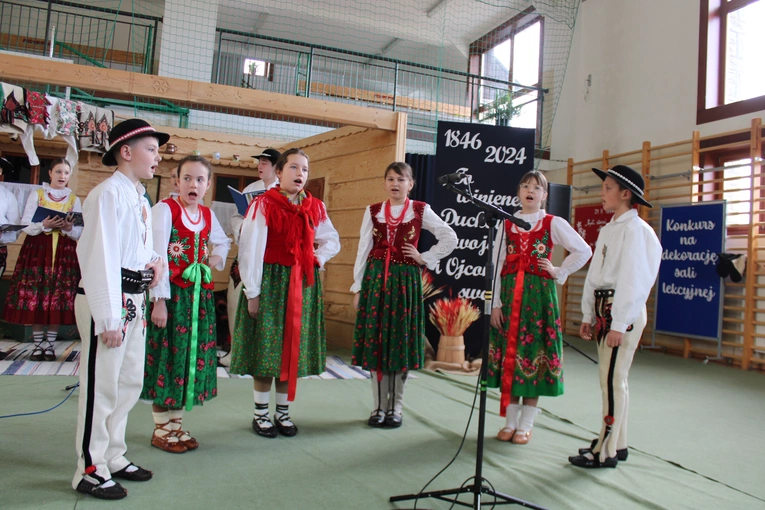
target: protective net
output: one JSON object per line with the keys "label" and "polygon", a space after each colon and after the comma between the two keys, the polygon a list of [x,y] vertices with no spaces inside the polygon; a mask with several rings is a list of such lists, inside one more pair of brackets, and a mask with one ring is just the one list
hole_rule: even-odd
{"label": "protective net", "polygon": [[[537,129],[537,148],[546,148],[563,81],[580,0],[296,0],[292,1],[192,0],[94,1],[0,0],[0,49],[53,56],[82,64],[214,83],[404,112],[408,114],[407,152],[434,154],[437,120],[495,123]],[[247,135],[288,142],[334,128],[321,122],[297,123],[275,115],[258,115],[248,111],[202,105],[189,109],[160,98],[107,97],[92,90],[73,89],[72,97],[114,109],[118,116],[140,116],[153,123]],[[55,94],[65,93],[53,83],[45,91]]]}

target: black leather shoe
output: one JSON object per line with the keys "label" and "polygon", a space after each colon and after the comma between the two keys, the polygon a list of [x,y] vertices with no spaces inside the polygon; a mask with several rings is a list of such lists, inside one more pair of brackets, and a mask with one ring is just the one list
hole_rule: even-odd
{"label": "black leather shoe", "polygon": [[76,491],[83,494],[88,494],[99,499],[110,500],[116,500],[125,498],[127,495],[127,490],[118,483],[116,481],[114,485],[107,488],[103,488],[99,485],[90,482],[83,478],[78,485]]}
{"label": "black leather shoe", "polygon": [[29,359],[36,362],[44,361],[45,357],[43,349],[40,347],[35,347]]}
{"label": "black leather shoe", "polygon": [[55,354],[55,350],[51,347],[47,347],[49,348],[44,349],[43,359],[46,361],[50,362],[58,360],[57,359],[57,355]]}
{"label": "black leather shoe", "polygon": [[592,460],[585,455],[579,455],[577,456],[572,456],[568,459],[570,463],[578,467],[587,468],[615,468],[618,463],[617,457],[608,458],[601,463],[597,454]]}
{"label": "black leather shoe", "polygon": [[[628,448],[624,448],[626,449],[621,449],[616,451],[616,456],[618,460],[622,462],[627,460],[628,456]],[[598,437],[591,442],[590,448],[581,448],[577,451],[581,456],[588,453],[592,453],[592,449],[597,445]]]}
{"label": "black leather shoe", "polygon": [[397,428],[401,426],[403,419],[402,415],[393,411],[387,411],[385,417],[384,426],[390,428]]}
{"label": "black leather shoe", "polygon": [[[119,471],[111,473],[113,478],[118,478],[131,481],[139,481],[137,482],[147,481],[151,479],[154,474],[150,471],[130,463],[128,466]],[[134,466],[137,470],[128,471],[129,466]]]}
{"label": "black leather shoe", "polygon": [[378,409],[378,410],[373,411],[369,418],[367,423],[370,427],[379,428],[383,427],[385,424],[385,414],[382,410]]}
{"label": "black leather shoe", "polygon": [[280,419],[275,419],[274,423],[275,423],[276,428],[281,435],[288,437],[294,437],[298,432],[298,428],[293,424],[286,425],[279,420]]}
{"label": "black leather shoe", "polygon": [[[277,432],[276,427],[272,426],[268,427],[262,427],[260,424],[258,419],[253,419],[252,427],[256,434],[263,437],[270,438],[274,438],[277,436]],[[263,422],[267,421],[270,423],[272,422],[268,419],[264,419]]]}

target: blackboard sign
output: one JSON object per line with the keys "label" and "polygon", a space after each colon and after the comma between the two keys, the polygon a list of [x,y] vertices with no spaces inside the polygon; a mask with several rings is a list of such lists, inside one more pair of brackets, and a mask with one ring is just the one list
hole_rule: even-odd
{"label": "blackboard sign", "polygon": [[722,329],[723,281],[716,271],[719,253],[724,251],[725,231],[725,202],[711,202],[689,205],[678,205],[662,206],[660,236],[662,248],[662,259],[658,277],[655,319],[655,332],[660,333],[720,341]]}
{"label": "blackboard sign", "polygon": [[[461,180],[456,183],[460,188],[469,186],[474,196],[511,213],[520,208],[516,194],[520,178],[534,167],[533,158],[535,130],[465,123],[439,122],[436,158],[437,176],[455,173],[462,174]],[[455,230],[459,240],[458,246],[450,256],[442,260],[434,272],[436,286],[447,285],[453,297],[464,297],[474,300],[474,304],[483,310],[483,297],[485,289],[485,267],[489,228],[478,226],[478,218],[481,211],[466,199],[437,184],[431,206],[436,213]],[[480,352],[484,321],[480,319],[470,326],[464,334],[466,353],[470,356],[477,356]]]}

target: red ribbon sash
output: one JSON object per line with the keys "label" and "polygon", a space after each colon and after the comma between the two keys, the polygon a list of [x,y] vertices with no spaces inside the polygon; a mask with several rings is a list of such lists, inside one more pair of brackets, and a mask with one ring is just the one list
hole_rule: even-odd
{"label": "red ribbon sash", "polygon": [[524,289],[524,281],[525,269],[529,260],[528,256],[516,254],[506,256],[506,264],[518,261],[519,265],[516,277],[511,308],[510,322],[506,331],[507,341],[506,351],[504,355],[501,382],[500,416],[506,417],[506,407],[510,404],[513,379],[517,354],[517,344],[521,311],[522,298]]}
{"label": "red ribbon sash", "polygon": [[303,295],[301,266],[298,260],[291,268],[283,340],[280,382],[288,381],[288,401],[294,401],[296,391],[298,368],[300,353],[300,345],[302,321],[302,307]]}

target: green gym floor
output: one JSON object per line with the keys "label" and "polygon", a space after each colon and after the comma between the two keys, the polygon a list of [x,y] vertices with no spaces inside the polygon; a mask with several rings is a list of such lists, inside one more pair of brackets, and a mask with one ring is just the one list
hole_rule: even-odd
{"label": "green gym floor", "polygon": [[[154,479],[144,483],[124,482],[130,493],[126,499],[110,503],[75,493],[70,485],[75,466],[74,439],[77,393],[60,407],[46,414],[0,419],[0,509],[75,509],[99,508],[142,509],[371,509],[414,508],[414,501],[390,504],[389,496],[415,493],[455,455],[470,413],[476,377],[447,376],[421,371],[407,388],[403,427],[396,430],[367,428],[365,422],[372,405],[369,380],[301,380],[291,414],[301,432],[294,438],[264,439],[251,432],[252,394],[250,379],[219,379],[219,398],[187,414],[184,424],[202,444],[198,450],[175,456],[151,447],[149,441],[153,427],[150,406],[139,402],[131,414],[127,432],[129,460],[154,471]],[[498,393],[489,392],[483,474],[496,490],[550,509],[751,509],[765,507],[765,375],[646,351],[637,353],[630,377],[630,458],[615,469],[583,470],[569,465],[567,457],[589,442],[599,427],[600,401],[597,367],[574,350],[565,349],[566,393],[563,397],[542,399],[531,443],[524,446],[502,443],[493,438],[503,423],[498,414]],[[77,381],[74,377],[50,376],[1,376],[0,416],[50,408],[67,396],[64,387]],[[458,460],[429,487],[429,491],[459,486],[475,472],[477,412]],[[450,508],[447,502],[429,499],[419,501],[416,508]],[[571,338],[575,345],[594,355],[593,345]]]}

